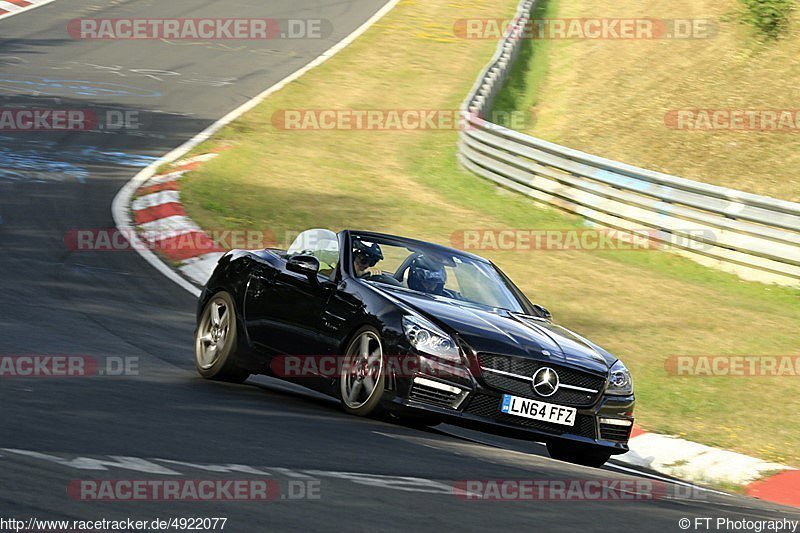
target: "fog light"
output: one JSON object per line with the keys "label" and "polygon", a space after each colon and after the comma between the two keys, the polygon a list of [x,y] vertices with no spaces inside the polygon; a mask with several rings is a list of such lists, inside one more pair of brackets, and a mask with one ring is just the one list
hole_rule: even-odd
{"label": "fog light", "polygon": [[608,418],[600,418],[600,423],[605,424],[619,426],[628,427],[632,425],[634,421],[624,419]]}
{"label": "fog light", "polygon": [[463,389],[456,387],[452,386],[436,381],[421,377],[414,377],[414,383],[455,394],[461,394]]}
{"label": "fog light", "polygon": [[414,400],[423,403],[433,404],[438,407],[445,407],[453,409],[458,409],[467,397],[470,391],[459,387],[423,377],[418,376],[413,379],[413,383],[410,393],[410,400]]}

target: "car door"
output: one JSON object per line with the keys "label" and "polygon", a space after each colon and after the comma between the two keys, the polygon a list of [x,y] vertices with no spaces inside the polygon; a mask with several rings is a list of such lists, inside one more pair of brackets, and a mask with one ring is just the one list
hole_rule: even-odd
{"label": "car door", "polygon": [[319,284],[314,284],[304,275],[282,269],[267,269],[258,266],[251,274],[248,286],[245,307],[247,329],[252,343],[267,354],[312,355],[319,352],[319,331],[322,324],[322,310],[330,292],[329,286],[324,286],[322,279]]}
{"label": "car door", "polygon": [[331,293],[324,305],[322,312],[322,319],[320,331],[320,354],[329,355],[344,356],[341,348],[348,335],[354,331],[357,325],[365,323],[366,307],[361,291],[357,286],[358,282],[352,279],[346,279],[341,281]]}
{"label": "car door", "polygon": [[[273,265],[261,264],[252,270],[247,290],[245,305],[245,318],[251,342],[264,353],[272,355],[316,355],[320,353],[320,331],[324,306],[335,286],[330,278],[334,270],[321,272],[314,281],[304,274],[287,270],[285,259]],[[337,260],[330,257],[338,257],[338,237],[328,230],[314,229],[301,233],[287,251],[284,258],[300,255],[310,255],[326,261],[326,265]]]}

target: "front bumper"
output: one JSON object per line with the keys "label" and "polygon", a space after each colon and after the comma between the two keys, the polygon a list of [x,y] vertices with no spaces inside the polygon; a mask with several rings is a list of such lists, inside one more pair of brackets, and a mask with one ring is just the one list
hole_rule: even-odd
{"label": "front bumper", "polygon": [[[472,371],[448,375],[439,368],[434,375],[424,372],[425,365],[421,364],[421,371],[412,376],[393,379],[385,400],[391,410],[411,410],[440,416],[444,422],[505,436],[545,442],[556,441],[571,441],[601,447],[613,454],[622,454],[628,451],[628,442],[633,425],[634,396],[613,396],[601,394],[591,406],[577,407],[577,416],[574,426],[560,425],[502,413],[500,409],[503,394],[514,394],[514,391],[503,390],[490,386]],[[544,397],[541,401],[555,404]]]}

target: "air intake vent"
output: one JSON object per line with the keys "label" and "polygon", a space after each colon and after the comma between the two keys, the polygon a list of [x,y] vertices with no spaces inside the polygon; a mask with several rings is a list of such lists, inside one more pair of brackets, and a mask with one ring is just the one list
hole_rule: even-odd
{"label": "air intake vent", "polygon": [[626,442],[629,440],[632,428],[632,425],[621,425],[617,423],[604,423],[602,418],[600,424],[600,433],[601,439],[610,441],[621,442]]}
{"label": "air intake vent", "polygon": [[416,377],[413,382],[410,395],[410,399],[417,402],[433,405],[439,407],[457,409],[468,393],[469,392],[459,388],[432,380],[426,378]]}

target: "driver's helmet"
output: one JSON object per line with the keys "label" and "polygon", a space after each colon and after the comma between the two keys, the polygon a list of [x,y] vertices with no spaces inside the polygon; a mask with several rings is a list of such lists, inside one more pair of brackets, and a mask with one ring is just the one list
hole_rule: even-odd
{"label": "driver's helmet", "polygon": [[419,256],[412,261],[410,265],[407,282],[410,289],[422,292],[436,294],[442,294],[447,279],[447,275],[444,266],[423,256]]}
{"label": "driver's helmet", "polygon": [[353,239],[353,256],[354,260],[362,259],[366,262],[368,267],[374,267],[379,261],[384,259],[380,246],[376,243],[362,241],[358,239]]}

